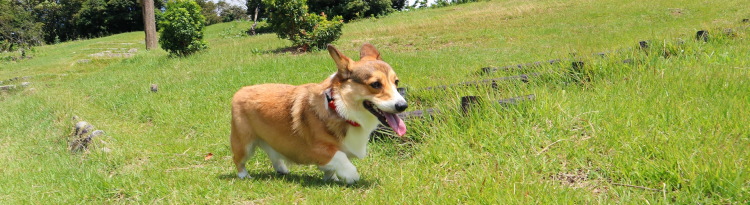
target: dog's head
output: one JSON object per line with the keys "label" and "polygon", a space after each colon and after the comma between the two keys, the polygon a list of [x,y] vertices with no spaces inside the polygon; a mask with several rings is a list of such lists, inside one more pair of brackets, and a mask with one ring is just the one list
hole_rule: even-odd
{"label": "dog's head", "polygon": [[360,51],[360,61],[354,61],[344,55],[333,46],[328,44],[328,51],[338,67],[337,73],[333,76],[332,83],[339,85],[341,96],[347,105],[361,106],[379,119],[382,124],[390,126],[400,136],[404,134],[406,130],[404,123],[396,114],[404,111],[409,106],[404,98],[397,90],[399,79],[390,65],[382,60],[380,53],[370,44],[364,44]]}

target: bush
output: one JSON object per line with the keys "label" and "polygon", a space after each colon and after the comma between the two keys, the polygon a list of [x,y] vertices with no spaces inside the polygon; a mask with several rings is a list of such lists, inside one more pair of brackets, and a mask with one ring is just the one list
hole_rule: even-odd
{"label": "bush", "polygon": [[205,25],[205,18],[201,13],[201,8],[194,0],[176,0],[167,3],[167,9],[161,16],[162,20],[159,22],[160,32],[159,42],[162,48],[166,50],[171,54],[181,56],[188,55],[207,48],[206,42],[202,39]]}
{"label": "bush", "polygon": [[306,32],[302,39],[304,44],[314,49],[323,49],[327,47],[327,45],[336,40],[341,36],[341,32],[343,25],[343,20],[341,16],[335,16],[332,20],[328,21],[326,15],[309,14],[309,18],[307,27]]}
{"label": "bush", "polygon": [[268,3],[271,9],[269,23],[278,37],[285,39],[292,40],[293,46],[301,48],[304,51],[319,49],[324,49],[326,45],[336,40],[340,37],[343,24],[342,16],[336,16],[331,20],[327,20],[327,16],[324,14],[319,15],[307,13],[308,9],[305,0],[276,0]]}

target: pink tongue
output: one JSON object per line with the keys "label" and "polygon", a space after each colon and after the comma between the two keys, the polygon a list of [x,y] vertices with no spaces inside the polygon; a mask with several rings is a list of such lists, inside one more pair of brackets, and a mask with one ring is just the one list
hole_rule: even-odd
{"label": "pink tongue", "polygon": [[383,112],[383,114],[386,118],[387,121],[389,125],[399,136],[403,136],[404,135],[406,131],[406,127],[403,121],[395,114],[394,114]]}

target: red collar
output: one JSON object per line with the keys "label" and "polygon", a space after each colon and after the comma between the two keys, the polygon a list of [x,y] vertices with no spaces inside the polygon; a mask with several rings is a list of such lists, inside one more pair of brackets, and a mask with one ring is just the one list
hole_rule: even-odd
{"label": "red collar", "polygon": [[[333,97],[333,93],[332,89],[328,89],[327,91],[326,89],[325,96],[327,101],[328,107],[338,114],[337,108],[335,103],[335,99]],[[355,127],[359,127],[360,125],[360,124],[351,120],[346,119],[346,122]],[[343,119],[343,116],[342,117]]]}

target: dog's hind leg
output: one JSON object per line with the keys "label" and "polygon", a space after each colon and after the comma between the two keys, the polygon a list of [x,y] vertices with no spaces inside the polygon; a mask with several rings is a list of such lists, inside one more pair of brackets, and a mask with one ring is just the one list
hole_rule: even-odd
{"label": "dog's hind leg", "polygon": [[238,177],[242,179],[247,178],[249,174],[246,168],[246,162],[254,155],[255,149],[257,146],[257,141],[255,142],[249,143],[243,148],[239,148],[244,150],[244,155],[240,154],[235,154],[233,159],[237,169],[238,173]]}
{"label": "dog's hind leg", "polygon": [[290,171],[288,169],[284,161],[285,160],[284,156],[279,153],[269,145],[265,142],[259,140],[258,145],[259,146],[266,152],[273,166],[277,173],[284,175],[289,174]]}
{"label": "dog's hind leg", "polygon": [[248,173],[246,167],[246,161],[250,159],[255,153],[255,149],[258,145],[258,141],[256,136],[252,132],[250,129],[242,125],[236,125],[233,119],[230,139],[232,152],[234,153],[233,160],[236,166],[239,178],[243,179],[248,177]]}

